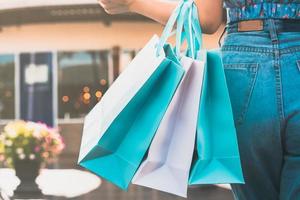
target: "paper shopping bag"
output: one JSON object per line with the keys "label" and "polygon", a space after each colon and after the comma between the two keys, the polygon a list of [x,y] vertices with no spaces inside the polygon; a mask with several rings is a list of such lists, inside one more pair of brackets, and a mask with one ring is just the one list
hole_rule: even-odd
{"label": "paper shopping bag", "polygon": [[[244,183],[237,140],[236,132],[229,94],[225,77],[220,50],[209,50],[211,51],[200,50],[198,54],[200,59],[206,62],[199,112],[197,127],[196,146],[197,152],[195,161],[192,168],[189,180],[189,184],[207,184],[230,183]],[[201,29],[198,18],[198,14],[195,4],[192,8],[193,22],[193,29],[195,32],[195,41],[201,42]]]}
{"label": "paper shopping bag", "polygon": [[203,85],[198,118],[196,143],[197,157],[191,171],[189,182],[191,184],[209,184],[232,183],[244,183],[241,166],[237,140],[235,127],[234,126],[233,116],[222,64],[221,55],[219,51],[213,51],[205,52],[204,49],[201,53],[202,57],[207,57],[207,61],[205,69],[204,81]]}
{"label": "paper shopping bag", "polygon": [[[146,49],[143,49],[137,57],[120,78],[116,80],[103,98],[87,116],[84,122],[83,136],[79,161],[80,165],[99,175],[123,189],[127,188],[149,145],[163,115],[180,81],[184,71],[177,63],[171,60],[167,56],[159,61],[155,56],[154,45],[157,38],[153,38],[148,44]],[[154,59],[148,62],[144,61],[149,58]],[[148,81],[144,81],[148,72]],[[151,68],[157,70],[150,72]],[[132,68],[136,68],[135,72]],[[143,76],[144,80],[140,80]]]}
{"label": "paper shopping bag", "polygon": [[181,60],[183,66],[186,71],[185,75],[174,96],[163,118],[150,146],[148,155],[146,159],[141,165],[135,175],[132,182],[135,184],[144,186],[185,197],[187,196],[188,180],[191,162],[192,162],[195,140],[199,103],[203,77],[204,63],[200,61],[196,61],[191,58],[183,57]]}

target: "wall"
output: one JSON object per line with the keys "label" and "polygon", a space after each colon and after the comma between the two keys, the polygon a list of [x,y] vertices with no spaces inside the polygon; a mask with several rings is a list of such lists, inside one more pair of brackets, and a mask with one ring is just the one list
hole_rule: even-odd
{"label": "wall", "polygon": [[[162,30],[162,26],[156,23],[142,22],[114,22],[109,27],[99,22],[92,22],[90,23],[69,23],[47,24],[25,25],[1,28],[0,37],[0,53],[9,53],[21,51],[35,51],[68,50],[101,49],[110,48],[116,45],[122,48],[133,48],[140,49],[149,40],[154,33],[160,34]],[[205,47],[209,48],[213,48],[217,46],[217,41],[221,32],[223,27],[221,27],[217,33],[209,36],[204,35]]]}

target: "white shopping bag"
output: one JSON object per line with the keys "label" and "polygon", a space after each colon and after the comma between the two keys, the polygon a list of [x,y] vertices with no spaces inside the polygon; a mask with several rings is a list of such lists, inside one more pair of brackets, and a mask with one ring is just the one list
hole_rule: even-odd
{"label": "white shopping bag", "polygon": [[78,163],[95,147],[99,140],[103,135],[113,121],[116,117],[141,88],[154,72],[161,64],[165,58],[163,50],[160,55],[157,56],[157,50],[156,46],[159,41],[159,37],[155,34],[152,38],[145,46],[135,57],[129,65],[118,77],[115,81],[110,87],[101,100],[88,114],[85,118],[85,122],[84,133],[82,139]]}
{"label": "white shopping bag", "polygon": [[148,156],[139,168],[134,177],[132,183],[171,193],[179,196],[186,197],[187,195],[188,181],[189,173],[193,156],[196,132],[196,128],[202,83],[204,70],[204,62],[195,60],[188,57],[182,57],[181,61],[182,65],[186,72],[165,114],[149,148]]}

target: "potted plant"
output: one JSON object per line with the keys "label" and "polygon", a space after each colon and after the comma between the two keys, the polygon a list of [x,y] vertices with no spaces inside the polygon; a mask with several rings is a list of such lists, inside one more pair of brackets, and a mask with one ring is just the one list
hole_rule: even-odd
{"label": "potted plant", "polygon": [[58,131],[58,129],[50,127],[40,122],[34,122],[18,120],[9,123],[5,126],[3,131],[0,135],[0,158],[9,166],[14,168],[16,172],[16,176],[20,179],[21,182],[15,191],[15,195],[24,197],[28,194],[33,195],[40,195],[41,193],[35,181],[36,178],[39,174],[40,169],[44,164],[53,162],[56,157],[61,153],[65,146],[62,138]]}

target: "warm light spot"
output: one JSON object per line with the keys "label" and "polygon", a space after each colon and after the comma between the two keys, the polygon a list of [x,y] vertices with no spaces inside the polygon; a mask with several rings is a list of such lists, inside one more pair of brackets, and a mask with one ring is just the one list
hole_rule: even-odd
{"label": "warm light spot", "polygon": [[83,88],[83,90],[86,94],[87,93],[90,91],[90,88],[86,86]]}
{"label": "warm light spot", "polygon": [[90,93],[84,93],[83,96],[84,100],[89,100],[91,97]]}
{"label": "warm light spot", "polygon": [[65,96],[62,97],[62,101],[66,103],[67,102],[69,101],[69,97],[65,95]]}
{"label": "warm light spot", "polygon": [[100,82],[101,85],[106,85],[107,83],[108,82],[104,79],[101,79]]}
{"label": "warm light spot", "polygon": [[97,98],[101,98],[102,96],[102,92],[100,91],[96,91],[95,95]]}

